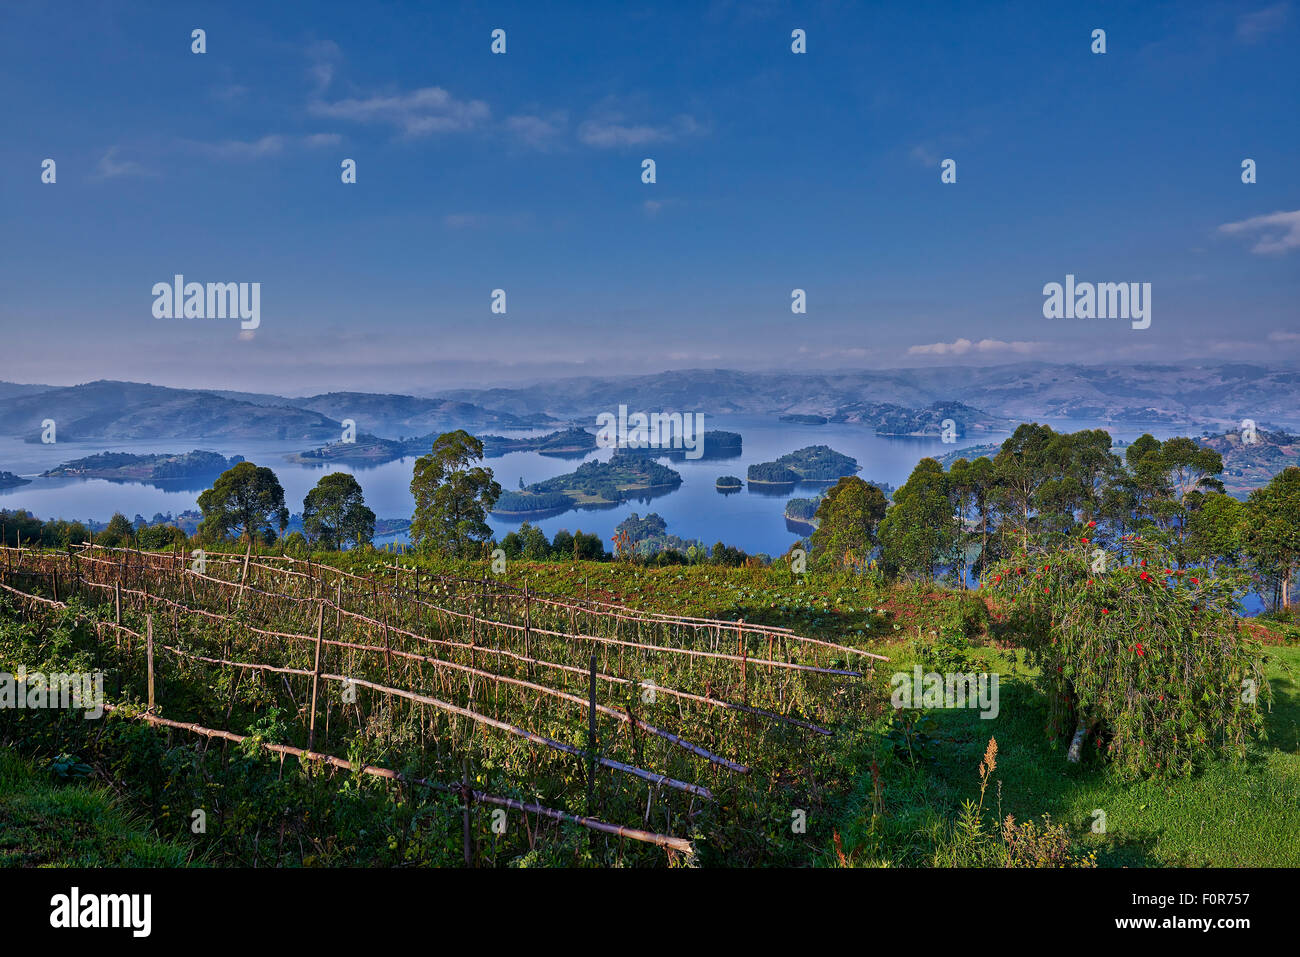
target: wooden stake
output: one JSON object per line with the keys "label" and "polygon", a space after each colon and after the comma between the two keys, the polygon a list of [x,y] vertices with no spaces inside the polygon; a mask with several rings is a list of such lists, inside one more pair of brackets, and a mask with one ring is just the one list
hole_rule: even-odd
{"label": "wooden stake", "polygon": [[155,709],[154,657],[153,656],[153,619],[151,613],[146,613],[146,620],[147,664],[148,712],[153,713]]}
{"label": "wooden stake", "polygon": [[317,696],[321,665],[322,632],[324,603],[321,603],[318,608],[318,616],[316,628],[316,638],[314,664],[311,693],[311,709],[309,725],[308,751],[312,750],[314,746],[314,739],[317,705]]}
{"label": "wooden stake", "polygon": [[474,867],[473,845],[471,831],[471,815],[470,806],[472,791],[469,773],[469,762],[467,758],[463,762],[463,786],[462,791],[464,803],[463,808],[463,835],[465,863],[467,867]]}
{"label": "wooden stake", "polygon": [[596,656],[593,652],[590,657],[589,690],[588,764],[588,779],[587,812],[588,816],[594,813],[596,748],[597,744],[596,735]]}

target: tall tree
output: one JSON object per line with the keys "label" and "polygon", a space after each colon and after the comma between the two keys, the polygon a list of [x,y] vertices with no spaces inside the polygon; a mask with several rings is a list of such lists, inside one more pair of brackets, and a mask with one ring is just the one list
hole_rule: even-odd
{"label": "tall tree", "polygon": [[1031,529],[1031,519],[1038,507],[1038,493],[1043,484],[1051,477],[1055,456],[1054,442],[1058,434],[1048,426],[1028,423],[1019,425],[1010,438],[1005,440],[993,463],[1005,518],[1006,531],[1018,532],[1022,548],[1027,548]]}
{"label": "tall tree", "polygon": [[817,527],[811,536],[812,556],[814,563],[821,568],[828,569],[839,566],[850,553],[865,562],[874,550],[877,526],[886,514],[887,500],[879,488],[855,476],[841,478],[824,496],[815,513]]}
{"label": "tall tree", "polygon": [[1187,556],[1192,562],[1203,564],[1212,569],[1220,564],[1235,565],[1239,562],[1241,550],[1246,536],[1247,508],[1242,502],[1225,493],[1211,492],[1206,497],[1199,510],[1190,517],[1185,543]]}
{"label": "tall tree", "polygon": [[131,545],[135,538],[135,527],[124,514],[118,512],[113,515],[103,531],[97,537],[98,543],[109,547],[126,547]]}
{"label": "tall tree", "polygon": [[1292,466],[1275,475],[1268,485],[1251,493],[1247,501],[1247,519],[1245,525],[1245,551],[1258,570],[1273,582],[1273,606],[1285,609],[1290,605],[1290,584],[1300,564],[1300,467]]}
{"label": "tall tree", "polygon": [[1175,437],[1161,442],[1145,434],[1126,451],[1127,479],[1135,526],[1159,538],[1173,551],[1176,564],[1182,568],[1188,557],[1185,541],[1191,518],[1200,507],[1208,493],[1223,492],[1224,486],[1217,476],[1222,473],[1223,465],[1220,453],[1185,437]]}
{"label": "tall tree", "polygon": [[338,549],[348,540],[359,546],[368,542],[374,537],[375,513],[365,505],[363,492],[355,477],[345,472],[335,472],[323,476],[304,499],[303,523],[306,534],[328,549]]}
{"label": "tall tree", "polygon": [[501,495],[501,486],[494,479],[491,469],[470,465],[483,457],[483,445],[478,439],[462,430],[440,435],[434,442],[431,453],[416,460],[410,490],[416,501],[410,532],[412,541],[425,548],[440,548],[454,556],[468,556],[475,544],[490,539],[491,531],[485,516]]}
{"label": "tall tree", "polygon": [[266,542],[274,540],[276,527],[283,533],[289,518],[282,487],[272,470],[244,460],[222,473],[211,488],[200,494],[198,504],[203,514],[201,532],[208,540],[221,540],[237,530],[239,539],[247,539],[251,544],[259,535]]}
{"label": "tall tree", "polygon": [[944,565],[955,563],[958,538],[955,532],[949,479],[942,466],[933,458],[922,458],[906,481],[893,495],[893,501],[878,529],[882,563],[888,573],[922,577],[932,581]]}

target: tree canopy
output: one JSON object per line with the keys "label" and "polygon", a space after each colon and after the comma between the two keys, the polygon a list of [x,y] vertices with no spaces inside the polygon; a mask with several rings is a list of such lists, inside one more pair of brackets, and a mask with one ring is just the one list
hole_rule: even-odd
{"label": "tree canopy", "polygon": [[410,532],[411,540],[422,548],[437,548],[459,558],[469,555],[477,544],[489,540],[492,534],[485,517],[502,494],[501,486],[494,480],[492,470],[471,464],[483,457],[483,445],[478,439],[463,430],[441,434],[434,442],[431,453],[417,458],[410,487],[416,502]]}
{"label": "tree canopy", "polygon": [[240,540],[272,542],[275,538],[277,528],[281,535],[290,521],[282,487],[273,470],[243,461],[222,473],[211,488],[200,494],[198,504],[203,516],[200,532],[207,540],[221,540],[236,532]]}

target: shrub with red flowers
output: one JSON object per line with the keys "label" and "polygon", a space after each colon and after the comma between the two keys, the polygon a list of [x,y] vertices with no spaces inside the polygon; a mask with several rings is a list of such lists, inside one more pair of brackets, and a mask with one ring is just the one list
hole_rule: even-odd
{"label": "shrub with red flowers", "polygon": [[1261,731],[1269,689],[1261,671],[1257,644],[1244,633],[1235,610],[1245,583],[1239,573],[1195,577],[1174,571],[1168,551],[1156,543],[1129,536],[1122,544],[1132,563],[1093,571],[1093,543],[1080,541],[1053,551],[1018,555],[989,570],[984,584],[1008,611],[1008,620],[1038,667],[1051,705],[1049,732],[1060,738],[1071,734],[1070,760],[1077,760],[1089,735],[1096,734],[1099,750],[1122,777],[1187,773],[1214,757],[1241,756],[1250,737]]}

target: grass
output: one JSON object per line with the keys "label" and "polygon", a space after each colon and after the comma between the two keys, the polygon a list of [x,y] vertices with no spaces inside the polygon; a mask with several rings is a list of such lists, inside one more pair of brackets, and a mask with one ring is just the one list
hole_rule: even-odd
{"label": "grass", "polygon": [[[952,837],[946,828],[964,800],[978,798],[978,766],[990,736],[998,740],[998,764],[993,780],[1001,782],[1000,803],[992,785],[986,809],[1024,821],[1045,814],[1069,828],[1080,850],[1095,852],[1098,866],[1300,867],[1300,752],[1297,748],[1297,729],[1300,725],[1300,646],[1269,647],[1266,671],[1275,696],[1267,724],[1268,740],[1254,744],[1244,763],[1220,762],[1189,778],[1120,783],[1090,754],[1079,767],[1066,764],[1063,746],[1049,741],[1043,731],[1047,709],[1023,666],[1013,667],[1009,653],[979,648],[976,669],[1001,673],[999,718],[984,721],[975,710],[929,711],[927,742],[916,768],[903,756],[889,756],[883,767],[885,816],[871,828],[871,778],[861,779],[853,797],[843,803],[839,828],[854,864],[929,866],[936,850]],[[917,658],[906,653],[895,654],[890,666],[906,671]],[[1104,813],[1105,834],[1092,832],[1097,810]]]}
{"label": "grass", "polygon": [[56,783],[48,773],[6,748],[0,749],[0,867],[188,867],[190,854],[184,847],[158,839],[138,818],[125,811],[113,794],[103,786],[85,782]]}

